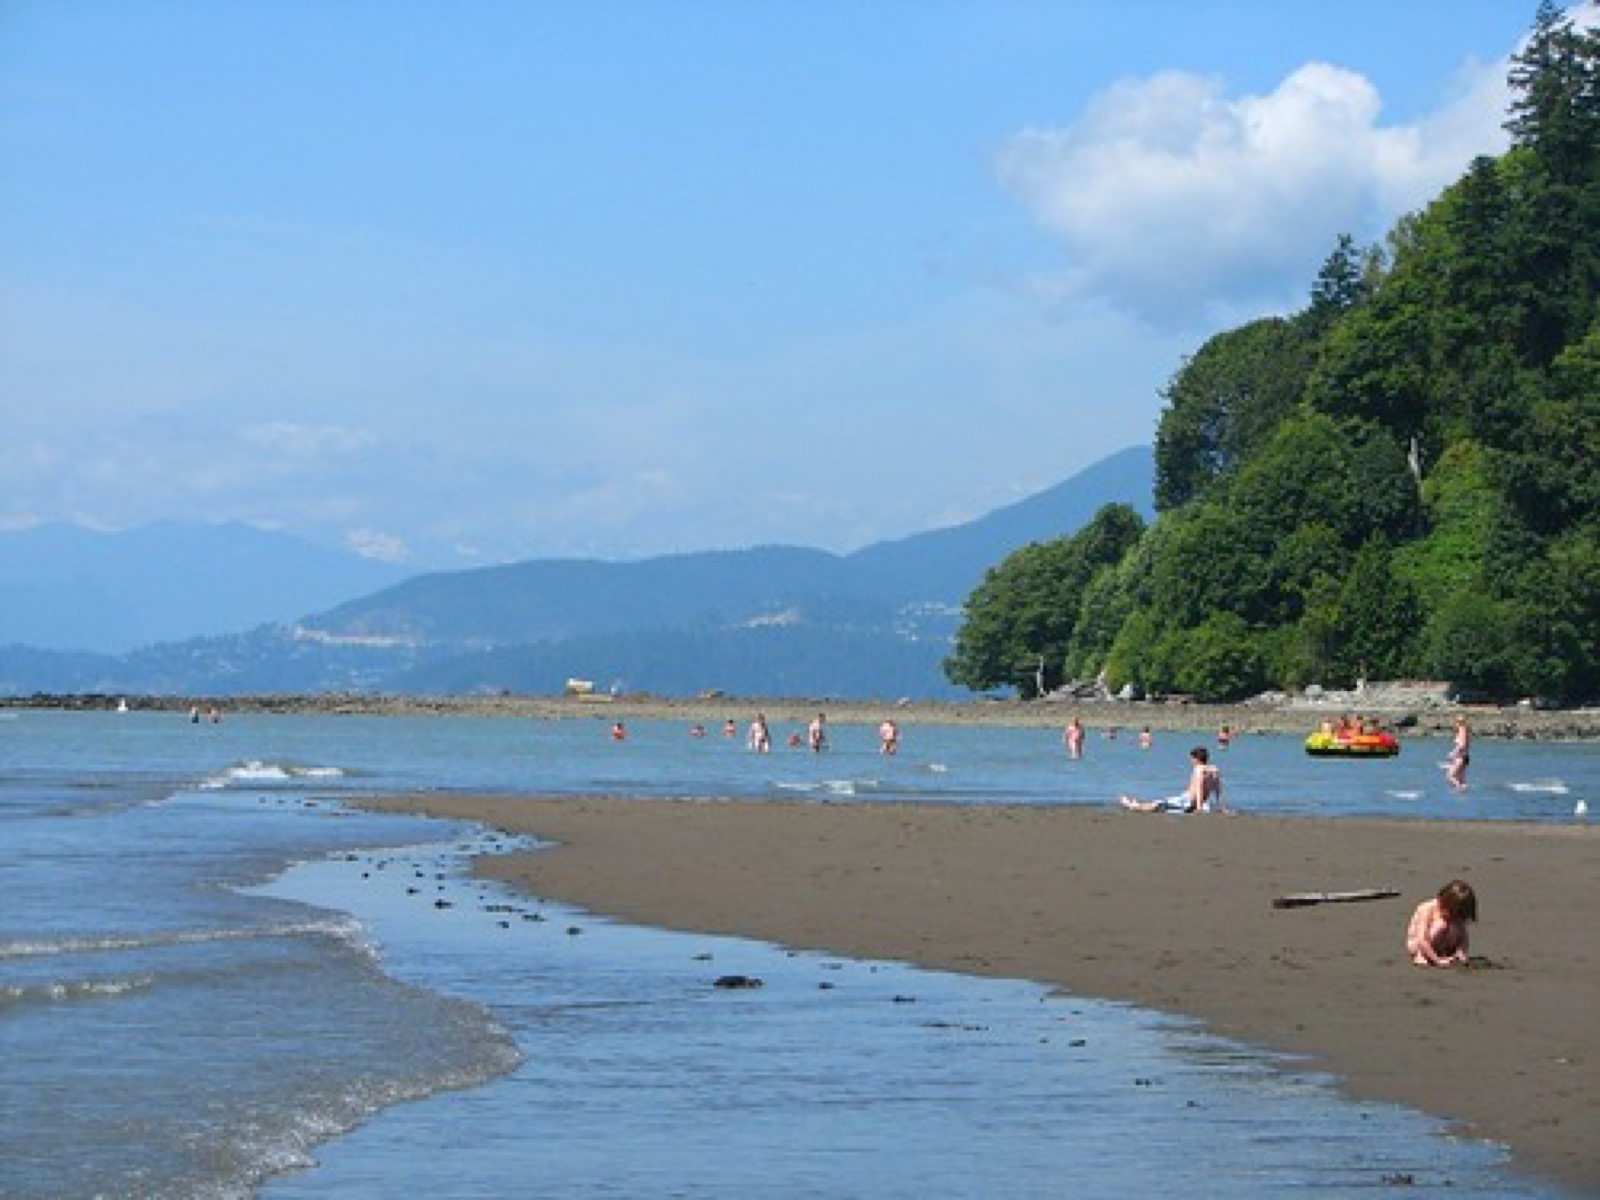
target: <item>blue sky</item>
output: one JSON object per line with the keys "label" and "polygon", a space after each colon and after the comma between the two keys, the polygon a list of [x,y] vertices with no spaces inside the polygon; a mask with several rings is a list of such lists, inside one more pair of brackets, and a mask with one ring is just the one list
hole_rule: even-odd
{"label": "blue sky", "polygon": [[1339,233],[1372,242],[1482,154],[1503,150],[1504,62],[1531,24],[1535,5],[1495,0],[1155,3],[994,0],[393,0],[5,0],[0,23],[0,530],[60,519],[116,529],[161,519],[243,520],[424,567],[572,555],[615,558],[783,541],[841,550],[970,518],[1049,486],[1121,447],[1152,441],[1164,384],[1206,337],[1245,319],[1298,308]]}

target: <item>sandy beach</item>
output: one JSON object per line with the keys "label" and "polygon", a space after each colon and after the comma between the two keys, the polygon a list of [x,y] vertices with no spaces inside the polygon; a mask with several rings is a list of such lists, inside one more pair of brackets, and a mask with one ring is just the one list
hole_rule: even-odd
{"label": "sandy beach", "polygon": [[[1303,1057],[1309,1067],[1335,1074],[1353,1096],[1398,1102],[1453,1119],[1466,1132],[1506,1143],[1522,1168],[1589,1193],[1600,1193],[1600,949],[1589,922],[1600,907],[1600,830],[1543,826],[1344,820],[1143,816],[1107,810],[468,796],[420,796],[374,801],[372,807],[470,819],[556,843],[551,849],[481,860],[480,871],[537,894],[642,925],[753,937],[787,946],[1047,983],[1071,992],[1199,1018],[1214,1033]],[[1414,968],[1403,953],[1404,928],[1414,905],[1457,875],[1472,881],[1481,899],[1470,970]],[[1398,888],[1401,898],[1278,910],[1271,901],[1286,893]]]}

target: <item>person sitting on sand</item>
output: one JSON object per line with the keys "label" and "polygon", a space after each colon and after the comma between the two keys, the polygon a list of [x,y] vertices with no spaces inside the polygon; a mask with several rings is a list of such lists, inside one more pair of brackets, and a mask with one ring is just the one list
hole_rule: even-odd
{"label": "person sitting on sand", "polygon": [[1468,964],[1468,923],[1476,921],[1477,909],[1475,893],[1469,884],[1457,879],[1444,886],[1434,898],[1419,905],[1412,915],[1406,935],[1406,949],[1413,963],[1420,966],[1448,967]]}
{"label": "person sitting on sand", "polygon": [[1214,809],[1225,813],[1229,812],[1223,800],[1223,787],[1220,769],[1209,761],[1209,752],[1204,746],[1195,746],[1190,753],[1192,768],[1188,784],[1184,792],[1176,796],[1152,801],[1141,801],[1126,795],[1119,798],[1121,806],[1130,811],[1145,813],[1159,812],[1178,813],[1195,813]]}

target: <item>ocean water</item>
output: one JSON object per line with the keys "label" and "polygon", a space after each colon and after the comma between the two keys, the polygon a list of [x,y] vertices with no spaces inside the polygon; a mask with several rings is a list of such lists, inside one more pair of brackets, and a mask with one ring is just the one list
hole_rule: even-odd
{"label": "ocean water", "polygon": [[[513,848],[508,840],[465,825],[354,812],[344,799],[392,791],[487,790],[618,793],[645,801],[711,795],[810,799],[818,803],[1109,804],[1117,793],[1168,794],[1182,784],[1189,738],[1161,734],[1152,750],[1092,735],[1083,761],[1067,762],[1051,730],[906,727],[899,757],[880,757],[870,728],[837,726],[830,753],[748,754],[740,738],[692,737],[684,724],[640,721],[615,743],[607,720],[230,716],[213,726],[172,714],[0,712],[0,1196],[388,1196],[425,1188],[449,1196],[904,1195],[1272,1195],[1306,1186],[1337,1195],[1387,1186],[1496,1195],[1555,1195],[1509,1168],[1499,1147],[1455,1138],[1429,1115],[1343,1100],[1330,1082],[1170,1018],[1012,983],[786,952],[763,944],[626,927],[470,879],[467,858]],[[1452,794],[1439,777],[1443,742],[1413,742],[1399,759],[1357,764],[1306,759],[1294,738],[1247,737],[1220,754],[1233,805],[1254,812],[1569,821],[1600,798],[1600,749],[1479,742],[1468,793]],[[712,983],[730,973],[761,978],[762,988],[723,990]]]}

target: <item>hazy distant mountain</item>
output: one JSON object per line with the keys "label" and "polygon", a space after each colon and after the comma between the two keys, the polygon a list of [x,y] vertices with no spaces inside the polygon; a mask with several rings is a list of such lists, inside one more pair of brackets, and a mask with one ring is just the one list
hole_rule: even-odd
{"label": "hazy distant mountain", "polygon": [[634,631],[822,624],[839,627],[888,626],[907,605],[959,607],[988,570],[1021,545],[1074,533],[1105,503],[1123,501],[1149,514],[1154,467],[1152,450],[1142,447],[1120,452],[1053,488],[967,524],[874,545],[848,556],[788,546],[658,557],[626,564],[586,560],[545,560],[420,576],[305,620],[303,626],[333,639],[384,638],[419,644],[454,642],[481,647]]}
{"label": "hazy distant mountain", "polygon": [[[547,560],[434,574],[344,590],[361,596],[327,608],[281,591],[266,595],[260,557],[228,567],[220,558],[144,547],[149,597],[164,597],[167,630],[186,620],[188,634],[220,628],[224,602],[204,590],[217,574],[255,578],[259,617],[235,617],[231,628],[256,630],[151,646],[121,655],[52,653],[4,643],[53,644],[0,625],[0,692],[79,691],[213,694],[345,690],[405,692],[558,691],[569,676],[671,695],[718,689],[731,693],[855,697],[944,696],[957,694],[938,669],[960,620],[960,606],[988,569],[1022,545],[1075,533],[1107,502],[1124,502],[1148,514],[1153,484],[1153,452],[1141,447],[1114,455],[1055,487],[967,524],[876,545],[847,556],[792,546],[664,556],[626,564],[587,560]],[[108,591],[124,609],[146,594],[128,582]],[[211,599],[179,607],[171,596],[183,586]],[[297,574],[293,556],[268,576]],[[0,605],[9,581],[0,558]],[[332,588],[332,571],[318,578]]]}
{"label": "hazy distant mountain", "polygon": [[194,524],[167,522],[111,534],[58,524],[0,535],[0,644],[117,653],[150,643],[241,631],[267,622],[288,620],[397,581],[405,573],[393,566],[325,549],[294,537],[239,524]]}
{"label": "hazy distant mountain", "polygon": [[1048,540],[1078,531],[1106,503],[1121,502],[1133,507],[1148,519],[1153,515],[1154,456],[1151,447],[1134,447],[1114,454],[1053,487],[970,522],[865,547],[848,560],[863,579],[886,593],[962,604],[988,568],[996,565],[1013,551],[1029,543]]}
{"label": "hazy distant mountain", "polygon": [[788,547],[676,555],[625,563],[590,560],[544,560],[423,575],[304,620],[302,626],[333,638],[386,638],[418,643],[508,644],[641,629],[720,627],[766,616],[779,617],[794,605],[850,591],[845,562],[827,552]]}

